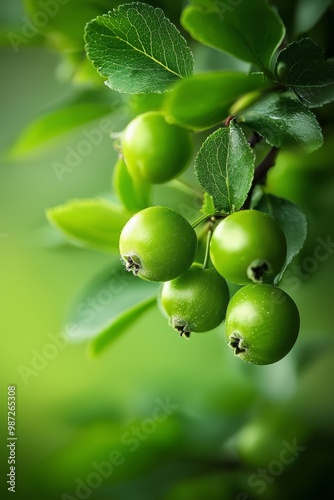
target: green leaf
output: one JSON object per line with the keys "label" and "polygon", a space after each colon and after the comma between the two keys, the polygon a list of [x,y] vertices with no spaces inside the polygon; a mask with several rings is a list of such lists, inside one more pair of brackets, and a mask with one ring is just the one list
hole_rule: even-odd
{"label": "green leaf", "polygon": [[193,5],[186,7],[181,18],[182,24],[194,39],[204,44],[226,52],[240,59],[254,64],[262,70],[271,70],[271,62],[273,55],[283,40],[285,32],[284,25],[276,12],[268,6],[265,0],[239,1],[234,6],[229,2],[213,0],[202,2],[195,1]]}
{"label": "green leaf", "polygon": [[205,192],[204,195],[203,199],[203,203],[200,211],[203,215],[208,216],[210,216],[214,214],[215,212],[215,207],[214,202],[212,196]]}
{"label": "green leaf", "polygon": [[253,179],[255,156],[247,141],[240,126],[231,121],[229,128],[221,128],[209,136],[203,144],[195,160],[195,171],[199,181],[204,189],[212,196],[216,210],[229,213],[240,209],[245,201]]}
{"label": "green leaf", "polygon": [[272,146],[278,147],[293,145],[302,145],[307,151],[312,151],[322,146],[323,142],[322,132],[318,122],[315,116],[310,110],[297,100],[281,94],[276,93],[266,95],[259,101],[239,115],[237,118],[238,123],[244,123],[265,138],[268,143]]}
{"label": "green leaf", "polygon": [[126,272],[118,257],[116,258],[111,258],[108,268],[103,270],[81,289],[78,295],[72,302],[66,315],[66,323],[63,329],[68,341],[74,343],[91,340],[99,335],[122,316],[127,310],[132,308],[140,302],[151,298],[157,291],[161,284],[146,281],[134,276],[132,273]]}
{"label": "green leaf", "polygon": [[305,215],[298,206],[287,200],[268,194],[264,194],[261,200],[255,208],[264,212],[268,213],[273,216],[281,227],[285,235],[287,243],[287,257],[284,265],[280,273],[276,279],[276,284],[280,281],[287,267],[295,256],[300,252],[306,240],[308,229],[308,223]]}
{"label": "green leaf", "polygon": [[106,85],[115,90],[126,93],[144,93],[155,92],[160,93],[169,90],[170,86],[181,78],[190,76],[193,72],[194,61],[192,53],[186,42],[177,29],[164,15],[162,10],[143,3],[135,3],[125,4],[103,16],[99,16],[86,25],[85,33],[86,51],[89,58],[102,76],[106,78]]}
{"label": "green leaf", "polygon": [[136,322],[141,315],[156,304],[157,299],[155,294],[154,296],[140,302],[120,314],[103,330],[99,334],[90,344],[90,350],[93,355],[99,355],[113,342],[129,328],[132,324]]}
{"label": "green leaf", "polygon": [[164,109],[173,122],[193,130],[199,130],[211,127],[221,122],[228,116],[230,108],[234,102],[246,93],[256,90],[260,90],[266,88],[269,84],[261,73],[247,75],[243,73],[222,71],[195,75],[178,83],[175,87],[166,97]]}
{"label": "green leaf", "polygon": [[331,4],[333,0],[299,0],[296,7],[295,22],[295,35],[309,31],[320,19],[324,14]]}
{"label": "green leaf", "polygon": [[32,122],[28,126],[20,135],[10,151],[10,155],[15,158],[19,158],[28,154],[34,154],[38,152],[43,148],[50,146],[51,141],[55,142],[60,140],[70,132],[81,126],[103,117],[115,111],[120,107],[121,101],[118,96],[110,96],[107,102],[99,93],[84,93],[74,101],[55,109],[44,115],[38,117]]}
{"label": "green leaf", "polygon": [[51,224],[58,228],[69,240],[81,246],[109,253],[114,253],[118,252],[118,245],[120,233],[123,227],[129,218],[129,215],[123,211],[120,207],[102,199],[83,199],[79,200],[72,200],[63,205],[47,210],[47,217]]}
{"label": "green leaf", "polygon": [[326,60],[324,50],[309,38],[305,38],[298,41],[293,42],[280,52],[277,59],[276,68],[276,73],[281,82],[292,89],[303,102],[310,107],[319,107],[334,100],[334,59],[330,59]]}
{"label": "green leaf", "polygon": [[[50,2],[38,0],[24,0],[25,7],[33,26],[35,27],[36,33],[41,32],[47,36],[49,43],[58,50],[62,52],[78,50],[83,51],[84,44],[83,35],[85,24],[98,15],[108,11],[111,8],[118,6],[122,0],[66,0],[59,1],[55,0]],[[34,36],[34,28],[31,28],[32,36]]]}
{"label": "green leaf", "polygon": [[130,174],[124,160],[121,156],[115,166],[113,176],[113,186],[121,202],[128,211],[134,213],[149,206],[150,202],[151,185],[138,179],[134,179]]}

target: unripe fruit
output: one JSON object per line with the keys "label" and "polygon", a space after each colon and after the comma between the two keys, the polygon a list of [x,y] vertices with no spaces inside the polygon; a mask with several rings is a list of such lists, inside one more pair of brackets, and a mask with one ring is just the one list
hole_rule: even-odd
{"label": "unripe fruit", "polygon": [[179,175],[189,164],[193,151],[193,146],[189,132],[182,128],[168,123],[163,114],[153,111],[138,116],[128,124],[125,130],[122,141],[122,148],[126,163],[130,173],[134,178],[138,178],[154,184],[164,183]]}
{"label": "unripe fruit", "polygon": [[297,306],[290,296],[282,290],[269,284],[251,284],[238,290],[229,303],[226,315],[225,329],[229,346],[233,349],[235,354],[244,361],[261,365],[275,363],[284,357],[291,349],[295,343],[299,333],[300,319]]}
{"label": "unripe fruit", "polygon": [[276,67],[276,74],[279,81],[284,81],[288,73],[288,67],[286,63],[282,61],[279,61]]}
{"label": "unripe fruit", "polygon": [[272,282],[276,276],[281,270],[286,258],[287,250],[286,240],[282,230],[273,217],[267,214],[254,210],[245,210],[231,214],[219,223],[215,229],[210,243],[210,255],[213,265],[224,278],[241,285],[251,283]]}
{"label": "unripe fruit", "polygon": [[224,320],[229,297],[229,291],[225,280],[213,268],[205,269],[198,263],[194,263],[189,269],[177,278],[164,284],[162,289],[161,300],[161,305],[163,309],[169,317],[171,325],[183,335],[189,337],[191,332],[205,332],[214,329]]}
{"label": "unripe fruit", "polygon": [[197,239],[195,231],[186,219],[177,212],[167,207],[159,206],[153,206],[136,213],[126,224],[121,232],[119,245],[121,257],[127,270],[146,280],[160,282],[172,280],[189,268],[193,261],[197,250]]}

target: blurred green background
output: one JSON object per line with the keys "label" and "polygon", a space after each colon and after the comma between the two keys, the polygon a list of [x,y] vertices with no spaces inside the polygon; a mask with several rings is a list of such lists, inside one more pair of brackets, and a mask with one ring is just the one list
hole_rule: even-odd
{"label": "blurred green background", "polygon": [[[1,499],[7,496],[7,385],[17,385],[17,439],[16,498],[57,499],[81,498],[127,500],[267,499],[328,498],[334,493],[331,477],[333,469],[334,419],[333,368],[334,364],[333,313],[334,252],[331,246],[317,260],[319,242],[334,241],[334,106],[321,108],[317,114],[324,128],[325,146],[308,157],[297,151],[283,152],[269,178],[270,190],[300,205],[309,217],[309,237],[301,255],[288,272],[283,286],[295,299],[300,309],[302,326],[296,347],[283,361],[268,367],[249,366],[234,358],[225,343],[223,328],[183,341],[173,332],[157,309],[148,312],[100,357],[93,359],[88,355],[86,343],[68,343],[63,340],[62,333],[69,306],[96,277],[113,269],[119,259],[68,245],[48,226],[44,210],[74,198],[94,197],[110,190],[112,169],[117,156],[108,135],[60,182],[53,167],[54,162],[63,162],[69,147],[76,148],[85,131],[97,128],[99,121],[83,126],[37,155],[9,158],[8,151],[30,122],[59,103],[76,95],[79,83],[73,84],[68,77],[72,72],[70,46],[52,32],[46,42],[40,33],[15,51],[8,40],[8,32],[20,33],[26,8],[37,8],[33,1],[1,4],[1,151],[0,244],[1,322],[2,342],[0,370],[1,376]],[[308,33],[333,56],[333,13],[330,9]],[[287,2],[275,1],[291,33],[297,10],[299,23],[306,23],[310,2]],[[210,50],[194,47],[198,68],[231,67],[235,62]],[[177,18],[180,6],[170,2],[160,2]],[[108,2],[98,1],[91,12],[106,12]],[[81,21],[72,16],[70,24],[79,27]],[[60,47],[68,53],[66,58],[54,49]],[[120,122],[128,117],[120,113]]]}

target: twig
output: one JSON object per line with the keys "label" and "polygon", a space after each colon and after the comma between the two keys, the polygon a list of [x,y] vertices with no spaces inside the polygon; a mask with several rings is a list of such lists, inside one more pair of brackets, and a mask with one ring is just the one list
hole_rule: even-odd
{"label": "twig", "polygon": [[254,176],[251,187],[246,200],[242,208],[246,209],[250,207],[251,200],[253,192],[256,186],[265,184],[268,172],[275,164],[279,149],[275,147],[273,147],[268,154],[263,160],[257,167],[255,171]]}

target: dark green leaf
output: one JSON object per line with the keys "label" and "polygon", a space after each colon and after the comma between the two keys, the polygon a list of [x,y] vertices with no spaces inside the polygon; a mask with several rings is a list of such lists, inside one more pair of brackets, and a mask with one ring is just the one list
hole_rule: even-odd
{"label": "dark green leaf", "polygon": [[85,33],[86,49],[88,56],[101,75],[107,79],[106,84],[111,88],[120,92],[131,93],[166,92],[178,79],[190,76],[193,72],[193,55],[185,40],[174,25],[165,17],[162,10],[143,3],[125,4],[103,16],[98,17],[86,25]]}
{"label": "dark green leaf", "polygon": [[285,235],[287,242],[287,258],[282,270],[276,279],[276,284],[280,281],[287,267],[295,256],[299,253],[305,242],[307,236],[308,228],[307,218],[300,208],[289,201],[269,194],[264,194],[258,205],[255,208],[264,212],[268,213],[273,216],[281,227]]}
{"label": "dark green leaf", "polygon": [[323,143],[322,131],[315,116],[310,110],[297,100],[278,93],[276,94],[267,94],[259,101],[239,115],[236,120],[240,123],[244,123],[249,127],[264,137],[271,146],[279,147],[299,144],[309,151],[312,151],[320,147]]}
{"label": "dark green leaf", "polygon": [[62,232],[69,240],[82,246],[110,253],[114,253],[118,252],[119,235],[129,216],[118,206],[102,199],[87,199],[83,200],[72,200],[63,205],[47,210],[47,216],[50,222]]}
{"label": "dark green leaf", "polygon": [[334,59],[326,60],[324,50],[308,37],[291,43],[279,54],[276,65],[276,73],[284,85],[291,87],[303,102],[310,107],[318,107],[334,100]]}
{"label": "dark green leaf", "polygon": [[129,173],[124,160],[121,156],[115,166],[113,176],[113,186],[120,200],[128,211],[134,213],[149,206],[150,202],[151,185],[138,179],[134,179]]}
{"label": "dark green leaf", "polygon": [[98,335],[90,344],[90,349],[93,355],[97,355],[104,351],[107,347],[129,328],[134,323],[135,323],[142,314],[155,305],[157,300],[156,295],[140,302],[120,314],[102,331]]}
{"label": "dark green leaf", "polygon": [[209,136],[204,143],[197,156],[195,162],[195,171],[199,181],[205,190],[212,196],[216,210],[228,213],[235,211],[241,208],[247,196],[253,177],[255,156],[246,139],[241,128],[232,121],[229,127],[220,129]]}
{"label": "dark green leaf", "polygon": [[272,57],[282,41],[285,33],[284,25],[276,12],[268,6],[264,0],[240,1],[231,3],[217,0],[207,1],[195,1],[193,5],[187,7],[183,12],[181,20],[184,27],[192,36],[196,40],[206,45],[219,49],[245,61],[255,64],[262,70],[270,70]]}
{"label": "dark green leaf", "polygon": [[194,130],[209,128],[221,122],[228,116],[230,108],[234,102],[246,93],[256,90],[260,90],[268,86],[268,82],[261,73],[247,75],[242,73],[225,71],[200,74],[194,76],[180,82],[176,86],[166,97],[165,110],[170,116],[173,122]]}

